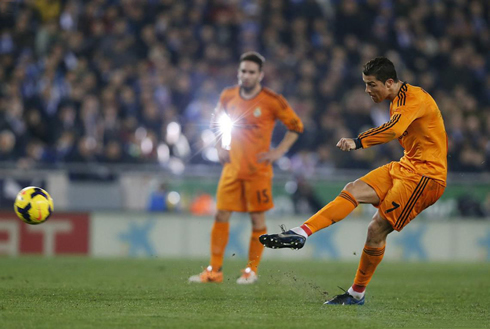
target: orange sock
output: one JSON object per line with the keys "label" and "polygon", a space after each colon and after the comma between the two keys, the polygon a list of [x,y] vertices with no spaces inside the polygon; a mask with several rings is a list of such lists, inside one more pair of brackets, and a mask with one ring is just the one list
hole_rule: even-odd
{"label": "orange sock", "polygon": [[262,254],[264,247],[260,242],[259,240],[259,236],[267,233],[267,231],[265,227],[264,229],[260,230],[253,230],[252,232],[249,249],[249,258],[248,267],[249,267],[256,273],[258,273],[258,266],[260,262]]}
{"label": "orange sock", "polygon": [[357,200],[348,192],[342,189],[342,192],[332,201],[314,215],[307,220],[302,227],[308,235],[310,235],[339,221],[343,219],[351,213],[358,205]]}
{"label": "orange sock", "polygon": [[211,259],[210,264],[214,271],[221,271],[224,255],[225,249],[228,242],[229,234],[229,222],[219,222],[215,221],[211,233]]}
{"label": "orange sock", "polygon": [[385,250],[385,246],[380,248],[372,247],[365,245],[362,253],[360,261],[354,281],[354,285],[352,287],[353,290],[360,293],[364,292],[366,287],[370,281],[378,265],[382,261],[384,254]]}

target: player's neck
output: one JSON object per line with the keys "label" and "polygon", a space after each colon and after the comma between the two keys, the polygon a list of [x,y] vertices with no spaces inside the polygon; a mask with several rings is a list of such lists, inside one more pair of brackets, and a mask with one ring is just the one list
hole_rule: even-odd
{"label": "player's neck", "polygon": [[390,101],[393,101],[397,96],[399,92],[401,87],[404,83],[403,81],[399,80],[393,85],[391,92],[390,92],[388,97],[386,98]]}
{"label": "player's neck", "polygon": [[255,97],[261,92],[262,88],[261,84],[257,84],[253,89],[248,91],[243,88],[240,88],[240,96],[245,99],[247,100],[251,99]]}

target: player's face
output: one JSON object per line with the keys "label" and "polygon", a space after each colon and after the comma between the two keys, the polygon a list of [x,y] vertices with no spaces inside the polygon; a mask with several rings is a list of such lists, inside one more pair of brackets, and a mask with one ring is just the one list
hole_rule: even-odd
{"label": "player's face", "polygon": [[238,81],[240,86],[247,91],[251,91],[259,84],[263,77],[263,73],[260,69],[259,65],[257,63],[250,61],[241,61],[238,71]]}
{"label": "player's face", "polygon": [[363,74],[363,80],[366,86],[365,91],[371,98],[375,103],[380,103],[388,97],[389,93],[389,87],[391,79],[388,80],[384,83],[378,80],[373,76],[369,75],[367,76]]}

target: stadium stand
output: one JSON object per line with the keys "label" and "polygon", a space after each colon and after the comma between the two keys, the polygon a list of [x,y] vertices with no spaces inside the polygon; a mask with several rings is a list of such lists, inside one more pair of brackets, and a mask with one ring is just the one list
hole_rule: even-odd
{"label": "stadium stand", "polygon": [[215,163],[208,121],[222,88],[236,83],[236,65],[239,55],[244,51],[257,50],[267,57],[265,85],[286,96],[305,124],[305,132],[292,150],[290,168],[342,168],[369,169],[400,157],[401,150],[396,143],[346,155],[334,149],[339,136],[355,136],[366,128],[379,125],[388,119],[387,104],[374,104],[364,93],[360,70],[363,63],[380,54],[393,59],[402,80],[422,86],[435,97],[444,115],[449,139],[449,165],[452,172],[490,172],[490,5],[489,1],[353,0],[338,1],[292,0],[288,1],[234,0],[153,0],[143,1],[93,0],[89,1],[33,0],[0,2],[0,161],[26,167],[58,165],[64,163],[103,163],[164,164],[175,159],[183,163]]}

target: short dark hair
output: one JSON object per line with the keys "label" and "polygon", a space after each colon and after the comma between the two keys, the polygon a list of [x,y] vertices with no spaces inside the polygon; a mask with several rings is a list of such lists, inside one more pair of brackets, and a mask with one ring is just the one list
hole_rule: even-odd
{"label": "short dark hair", "polygon": [[398,81],[397,74],[394,65],[388,58],[384,57],[376,57],[366,63],[363,67],[363,74],[367,76],[375,76],[376,79],[384,83],[389,79],[393,79],[396,83]]}
{"label": "short dark hair", "polygon": [[256,63],[259,65],[259,69],[262,70],[262,68],[265,62],[265,58],[260,54],[257,52],[251,51],[249,52],[243,53],[240,57],[240,63],[244,61],[251,61]]}

